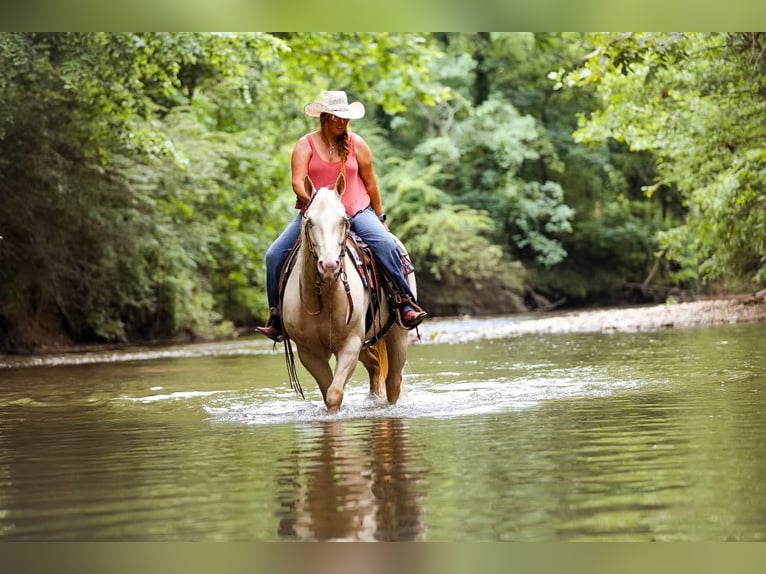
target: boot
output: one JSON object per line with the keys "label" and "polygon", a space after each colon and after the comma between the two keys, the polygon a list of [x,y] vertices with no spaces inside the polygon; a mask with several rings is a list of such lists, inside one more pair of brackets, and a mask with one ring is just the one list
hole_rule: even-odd
{"label": "boot", "polygon": [[394,297],[394,302],[397,306],[396,311],[398,322],[403,328],[410,330],[418,326],[428,315],[425,311],[421,308],[408,296],[397,293]]}
{"label": "boot", "polygon": [[274,308],[270,308],[270,317],[266,325],[262,327],[256,327],[256,332],[264,335],[276,342],[280,342],[284,340],[281,318],[278,309]]}
{"label": "boot", "polygon": [[428,315],[425,311],[416,309],[413,305],[407,304],[400,309],[401,324],[405,328],[410,330],[418,326]]}

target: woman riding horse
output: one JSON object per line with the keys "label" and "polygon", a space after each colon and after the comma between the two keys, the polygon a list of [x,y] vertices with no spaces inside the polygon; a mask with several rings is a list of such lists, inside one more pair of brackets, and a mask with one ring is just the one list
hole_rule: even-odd
{"label": "woman riding horse", "polygon": [[[295,343],[301,362],[317,382],[329,415],[337,413],[342,403],[346,386],[360,361],[369,373],[370,396],[374,399],[385,397],[390,405],[397,404],[401,391],[409,337],[407,330],[394,322],[396,315],[391,303],[381,291],[381,286],[364,273],[360,273],[349,236],[350,221],[341,198],[347,190],[345,177],[342,172],[333,186],[316,189],[307,176],[304,183],[306,194],[311,198],[302,217],[301,231],[303,239],[289,264],[290,268],[285,280],[281,303],[282,319],[290,380],[292,388],[303,397],[290,346]],[[407,279],[411,292],[417,294],[414,273],[408,273]],[[331,361],[333,355],[336,359],[334,370]]]}
{"label": "woman riding horse", "polygon": [[268,324],[255,330],[276,341],[281,340],[283,334],[278,302],[278,290],[279,278],[286,259],[301,230],[301,215],[310,201],[304,183],[307,176],[319,188],[334,185],[340,174],[344,172],[347,188],[342,198],[347,214],[351,219],[354,231],[371,249],[398,292],[395,298],[399,306],[398,318],[402,327],[410,330],[420,324],[427,315],[417,303],[405,277],[398,245],[394,237],[389,232],[374,169],[371,149],[362,137],[348,130],[349,120],[362,118],[366,112],[360,101],[349,104],[345,91],[325,91],[319,101],[306,104],[303,111],[307,116],[320,118],[320,128],[301,137],[294,147],[291,162],[293,192],[297,195],[296,208],[301,210],[266,252],[268,303],[271,311]]}

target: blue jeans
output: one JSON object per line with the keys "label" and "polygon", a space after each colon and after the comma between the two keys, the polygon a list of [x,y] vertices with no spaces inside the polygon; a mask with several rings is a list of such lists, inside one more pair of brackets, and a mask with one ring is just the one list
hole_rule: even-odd
{"label": "blue jeans", "polygon": [[[393,280],[398,290],[403,294],[407,295],[414,301],[414,296],[404,275],[401,256],[397,244],[390,233],[378,219],[373,209],[369,207],[352,218],[353,229],[362,240],[369,245],[376,257],[378,262]],[[266,252],[267,283],[267,294],[269,307],[277,308],[279,296],[278,290],[281,271],[293,245],[300,235],[302,214],[298,214],[288,225]]]}

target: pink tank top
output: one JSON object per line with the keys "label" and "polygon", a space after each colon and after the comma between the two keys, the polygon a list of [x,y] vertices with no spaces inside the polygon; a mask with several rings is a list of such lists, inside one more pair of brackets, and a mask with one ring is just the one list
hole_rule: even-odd
{"label": "pink tank top", "polygon": [[[359,172],[358,162],[356,157],[354,139],[353,135],[349,133],[349,153],[345,165],[346,189],[342,197],[342,202],[349,216],[353,216],[367,208],[371,201]],[[327,162],[322,159],[316,149],[311,135],[306,135],[312,150],[312,154],[309,163],[309,170],[308,175],[316,187],[334,187],[341,170],[342,162]]]}

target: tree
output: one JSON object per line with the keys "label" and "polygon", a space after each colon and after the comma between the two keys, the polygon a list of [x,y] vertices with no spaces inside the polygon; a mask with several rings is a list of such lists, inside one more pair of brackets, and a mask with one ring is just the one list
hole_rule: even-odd
{"label": "tree", "polygon": [[[195,91],[178,78],[183,69],[207,56],[209,75],[219,82],[243,79],[239,63],[252,57],[266,57],[276,44],[269,38],[222,35],[96,34],[3,34],[0,38],[0,107],[5,111],[0,119],[0,226],[4,234],[0,247],[0,347],[16,349],[66,338],[79,341],[166,337],[182,331],[203,332],[217,321],[209,286],[198,274],[201,256],[174,216],[182,208],[178,190],[161,187],[158,174],[181,169],[185,158],[177,152],[159,120],[173,104],[187,103]],[[253,43],[262,46],[262,51],[254,51]]]}
{"label": "tree", "polygon": [[388,212],[393,230],[405,244],[416,267],[419,300],[432,313],[446,315],[483,313],[489,310],[502,309],[508,312],[518,312],[526,309],[523,298],[525,272],[523,266],[489,238],[493,235],[494,223],[487,213],[456,202],[441,187],[440,182],[443,178],[443,166],[437,163],[424,167],[416,159],[406,160],[392,159],[381,180],[382,187],[387,190]]}
{"label": "tree", "polygon": [[[290,214],[289,155],[292,144],[308,125],[299,104],[334,82],[348,81],[351,93],[376,93],[370,104],[395,113],[411,98],[426,102],[439,96],[439,86],[430,85],[425,71],[432,52],[417,35],[382,35],[155,33],[0,34],[0,230],[0,348],[18,350],[58,341],[118,341],[208,335],[232,330],[232,320],[242,324],[266,315],[263,254]],[[347,75],[338,71],[352,63],[367,73]],[[336,39],[345,44],[339,56]]]}
{"label": "tree", "polygon": [[627,143],[631,150],[652,152],[657,158],[657,179],[648,194],[662,188],[677,188],[683,196],[687,211],[683,223],[658,235],[663,255],[677,270],[678,281],[724,279],[732,285],[766,285],[766,218],[764,184],[766,125],[757,119],[764,115],[764,82],[766,33],[687,33],[683,34],[604,34],[592,36],[593,50],[584,65],[561,76],[562,81],[572,85],[595,84],[603,100],[605,109],[583,117],[577,136],[580,141],[603,141],[609,138]]}

